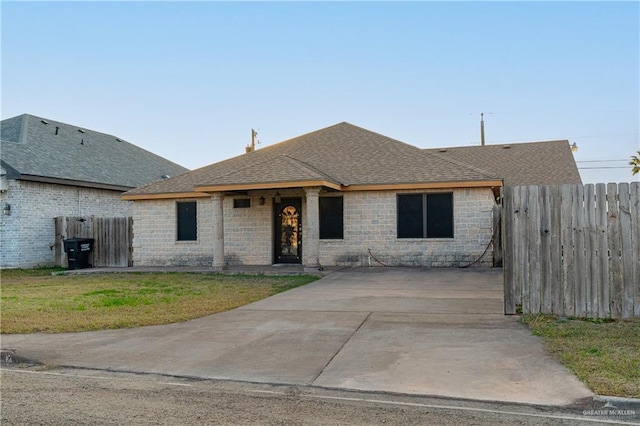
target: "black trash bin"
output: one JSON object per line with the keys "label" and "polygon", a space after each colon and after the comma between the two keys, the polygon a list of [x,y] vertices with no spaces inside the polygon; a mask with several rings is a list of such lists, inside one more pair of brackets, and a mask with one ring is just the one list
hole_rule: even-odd
{"label": "black trash bin", "polygon": [[89,268],[91,266],[89,262],[89,257],[93,247],[94,239],[88,238],[71,238],[63,240],[64,246],[64,250],[67,254],[68,260],[68,270]]}

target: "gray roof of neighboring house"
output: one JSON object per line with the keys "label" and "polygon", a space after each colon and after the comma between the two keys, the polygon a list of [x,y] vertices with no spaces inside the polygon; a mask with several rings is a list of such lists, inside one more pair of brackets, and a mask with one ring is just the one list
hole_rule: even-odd
{"label": "gray roof of neighboring house", "polygon": [[39,181],[118,190],[125,190],[161,180],[163,175],[174,176],[186,173],[188,169],[114,136],[45,118],[25,114],[3,120],[0,124],[1,145],[0,150],[0,161],[9,178]]}
{"label": "gray roof of neighboring house", "polygon": [[437,156],[416,147],[344,122],[195,170],[177,177],[154,183],[129,191],[125,195],[149,195],[193,192],[196,187],[234,185],[270,184],[312,181],[322,181],[345,187],[353,185],[380,185],[422,183],[463,182],[501,180],[500,176],[495,173]]}
{"label": "gray roof of neighboring house", "polygon": [[568,140],[553,141],[505,144],[496,145],[474,146],[426,149],[426,152],[444,159],[455,160],[468,165],[486,170],[490,170],[504,179],[506,186],[523,185],[580,184],[581,178],[571,149]]}

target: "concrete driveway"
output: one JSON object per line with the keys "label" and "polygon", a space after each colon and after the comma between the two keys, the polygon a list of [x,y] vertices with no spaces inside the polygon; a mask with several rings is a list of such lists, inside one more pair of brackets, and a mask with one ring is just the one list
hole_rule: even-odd
{"label": "concrete driveway", "polygon": [[502,315],[502,270],[469,269],[354,268],[337,271],[316,282],[234,310],[183,323],[132,329],[62,334],[5,335],[1,342],[3,349],[13,349],[18,357],[58,365],[207,378],[437,396],[558,406],[580,404],[594,396],[583,384],[544,351],[541,342],[513,317]]}

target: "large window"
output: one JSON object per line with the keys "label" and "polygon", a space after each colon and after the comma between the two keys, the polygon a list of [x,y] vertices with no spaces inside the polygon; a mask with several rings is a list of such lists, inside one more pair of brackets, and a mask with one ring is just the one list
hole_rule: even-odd
{"label": "large window", "polygon": [[193,241],[197,240],[197,202],[177,202],[177,241]]}
{"label": "large window", "polygon": [[343,239],[343,197],[321,197],[319,200],[319,207],[320,229],[319,228],[320,239]]}
{"label": "large window", "polygon": [[397,199],[397,234],[398,238],[453,238],[453,193],[433,193],[431,194],[398,194]]}

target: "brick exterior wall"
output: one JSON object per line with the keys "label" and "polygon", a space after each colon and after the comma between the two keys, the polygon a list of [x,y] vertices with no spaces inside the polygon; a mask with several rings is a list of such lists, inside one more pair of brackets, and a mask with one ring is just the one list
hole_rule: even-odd
{"label": "brick exterior wall", "polygon": [[[491,239],[493,195],[489,188],[448,190],[454,194],[454,239],[397,239],[396,193],[420,193],[428,191],[376,191],[339,194],[344,197],[344,240],[320,240],[320,265],[379,266],[374,257],[384,264],[398,266],[454,267],[471,263],[481,255]],[[198,199],[198,240],[194,242],[176,242],[176,202],[185,200],[150,200],[134,202],[134,266],[165,265],[211,265],[213,248],[211,199]],[[226,196],[224,202],[225,265],[267,265],[273,263],[273,192],[255,192],[250,193],[251,208],[233,208],[233,196]],[[303,217],[303,254],[305,245],[306,213],[305,195],[303,190],[281,191],[282,197],[301,197]],[[490,247],[478,266],[491,266],[492,254]],[[265,205],[259,205],[259,197],[265,197]],[[331,194],[321,193],[325,197]]]}
{"label": "brick exterior wall", "polygon": [[0,215],[0,267],[20,267],[53,266],[55,262],[55,253],[52,248],[55,240],[54,218],[60,216],[84,216],[117,217],[131,216],[133,212],[132,202],[120,200],[121,192],[114,191],[17,180],[7,180],[8,189],[0,194],[0,207],[8,203],[11,207],[11,215]]}
{"label": "brick exterior wall", "polygon": [[[211,266],[213,262],[212,205],[211,199],[196,199],[134,201],[134,215],[133,261],[135,266]],[[225,264],[230,265],[248,264],[255,265],[272,264],[272,207],[271,200],[267,200],[264,205],[260,206],[258,200],[261,194],[251,197],[251,208],[233,208],[233,197],[224,197],[224,212]],[[197,241],[177,241],[177,201],[197,201]]]}
{"label": "brick exterior wall", "polygon": [[[133,260],[134,266],[212,266],[212,204],[210,199],[179,199],[175,200],[134,201],[133,224]],[[197,201],[197,241],[177,241],[177,203],[182,201]]]}
{"label": "brick exterior wall", "polygon": [[[245,264],[250,265],[268,265],[273,263],[273,235],[274,231],[272,194],[265,194],[251,195],[251,208],[233,208],[233,197],[225,197],[224,209],[225,213],[224,233],[225,243],[225,263],[229,265]],[[265,205],[259,205],[259,199],[263,195],[265,199]],[[302,196],[302,193],[296,195]]]}
{"label": "brick exterior wall", "polygon": [[[439,191],[403,191],[391,192],[376,191],[344,194],[344,240],[320,240],[320,261],[321,265],[374,266],[388,265],[393,266],[455,267],[466,265],[472,262],[482,255],[492,236],[492,208],[495,203],[491,189],[485,188],[447,190],[439,192],[453,192],[454,218],[454,239],[397,239],[396,194],[435,192]],[[491,246],[478,266],[491,266],[492,260]]]}

